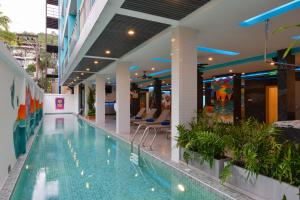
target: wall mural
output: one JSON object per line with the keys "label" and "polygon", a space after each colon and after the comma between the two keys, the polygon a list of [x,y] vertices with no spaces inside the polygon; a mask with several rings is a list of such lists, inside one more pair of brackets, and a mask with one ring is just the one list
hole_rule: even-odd
{"label": "wall mural", "polygon": [[232,99],[233,91],[233,78],[234,77],[230,76],[228,77],[216,78],[212,83],[211,87],[213,91],[214,95],[214,103],[213,101],[214,109],[214,113],[218,119],[226,123],[233,123],[233,103]]}
{"label": "wall mural", "polygon": [[[33,135],[35,127],[37,126],[39,122],[42,118],[42,108],[43,104],[41,103],[40,102],[39,98],[35,98],[32,94],[32,91],[29,84],[27,86],[26,84],[25,94],[19,94],[21,95],[25,95],[25,100],[24,104],[19,104],[19,97],[17,96],[16,98],[18,109],[17,117],[15,123],[14,122],[13,137],[15,153],[16,158],[17,158],[22,154],[26,153],[26,144],[30,136]],[[14,103],[15,95],[15,82],[11,87],[11,94],[12,100],[11,100],[13,108],[15,107]]]}

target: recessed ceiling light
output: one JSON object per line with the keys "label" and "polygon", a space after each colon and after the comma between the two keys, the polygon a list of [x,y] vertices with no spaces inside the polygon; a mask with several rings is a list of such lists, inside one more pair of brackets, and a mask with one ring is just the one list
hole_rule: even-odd
{"label": "recessed ceiling light", "polygon": [[110,80],[110,77],[107,77],[107,80]]}
{"label": "recessed ceiling light", "polygon": [[77,80],[78,79],[81,77],[77,76]]}
{"label": "recessed ceiling light", "polygon": [[275,65],[275,62],[271,62],[270,65],[273,66]]}
{"label": "recessed ceiling light", "polygon": [[242,75],[245,75],[245,72],[243,72]]}
{"label": "recessed ceiling light", "polygon": [[105,53],[106,54],[108,55],[112,53],[111,52],[110,50],[106,50]]}
{"label": "recessed ceiling light", "polygon": [[135,35],[135,31],[131,29],[129,30],[127,31],[129,32],[127,32],[129,36],[131,36]]}
{"label": "recessed ceiling light", "polygon": [[94,62],[94,64],[98,64],[99,63],[96,59]]}
{"label": "recessed ceiling light", "polygon": [[84,74],[82,71],[81,75],[83,76]]}
{"label": "recessed ceiling light", "polygon": [[138,73],[135,73],[135,76],[138,76]]}
{"label": "recessed ceiling light", "polygon": [[211,57],[209,57],[208,60],[211,61],[214,59]]}
{"label": "recessed ceiling light", "polygon": [[228,71],[231,73],[234,71],[231,69]]}
{"label": "recessed ceiling light", "polygon": [[151,70],[154,71],[155,71],[155,67],[152,67]]}
{"label": "recessed ceiling light", "polygon": [[86,68],[86,71],[90,71],[90,68]]}
{"label": "recessed ceiling light", "polygon": [[175,42],[175,38],[173,38],[172,37],[171,42]]}

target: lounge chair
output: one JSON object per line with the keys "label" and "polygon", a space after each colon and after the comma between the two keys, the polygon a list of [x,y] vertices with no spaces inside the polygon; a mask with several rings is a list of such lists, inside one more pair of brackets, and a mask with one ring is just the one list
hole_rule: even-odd
{"label": "lounge chair", "polygon": [[132,121],[143,119],[142,118],[146,110],[144,107],[142,108],[141,108],[137,114],[131,118],[131,122]]}
{"label": "lounge chair", "polygon": [[131,123],[136,124],[136,122],[140,122],[145,121],[148,119],[153,119],[153,117],[157,110],[156,108],[151,108],[147,113],[145,117],[144,118],[140,117],[142,118],[138,117],[133,119],[131,119]]}
{"label": "lounge chair", "polygon": [[[139,126],[138,127],[135,132],[133,136],[132,142],[134,140],[139,131],[142,127],[146,127],[145,128],[150,125],[154,125],[156,124],[160,125],[162,122],[170,120],[170,114],[171,114],[170,110],[163,110],[160,115],[156,120],[153,119],[149,120],[149,119],[145,121],[135,122],[133,123]],[[142,140],[145,134],[145,130],[142,137]]]}

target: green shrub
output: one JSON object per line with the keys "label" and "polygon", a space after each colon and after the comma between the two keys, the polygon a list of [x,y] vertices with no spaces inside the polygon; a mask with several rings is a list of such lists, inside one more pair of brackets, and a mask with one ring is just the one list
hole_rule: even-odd
{"label": "green shrub", "polygon": [[251,175],[257,175],[261,174],[300,187],[300,150],[299,145],[287,140],[281,144],[277,138],[281,135],[278,130],[274,126],[259,122],[251,118],[234,125],[220,123],[219,121],[204,114],[200,114],[197,120],[193,119],[187,128],[183,125],[178,126],[179,135],[177,139],[177,146],[181,147],[185,149],[184,158],[187,163],[191,158],[191,152],[195,152],[199,153],[201,162],[208,162],[212,168],[214,159],[221,159],[227,157],[231,159],[229,163],[224,169],[220,179],[224,182],[231,176],[231,172],[230,167],[234,164],[246,169],[248,173],[248,177]]}
{"label": "green shrub", "polygon": [[89,88],[89,93],[87,101],[88,105],[88,114],[86,115],[91,116],[95,116],[95,105],[94,107],[95,101],[95,89],[90,87]]}

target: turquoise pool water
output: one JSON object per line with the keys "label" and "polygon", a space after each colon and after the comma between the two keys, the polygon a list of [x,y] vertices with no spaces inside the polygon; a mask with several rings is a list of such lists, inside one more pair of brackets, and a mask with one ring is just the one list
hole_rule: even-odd
{"label": "turquoise pool water", "polygon": [[43,125],[34,143],[23,168],[11,199],[16,200],[54,200],[58,199],[65,200],[134,200],[215,200],[227,199],[214,191],[201,185],[172,168],[149,156],[142,154],[140,166],[137,165],[130,161],[130,145],[108,134],[102,130],[95,128],[73,115],[45,115]]}

